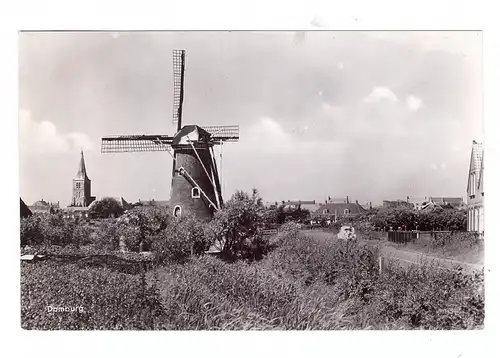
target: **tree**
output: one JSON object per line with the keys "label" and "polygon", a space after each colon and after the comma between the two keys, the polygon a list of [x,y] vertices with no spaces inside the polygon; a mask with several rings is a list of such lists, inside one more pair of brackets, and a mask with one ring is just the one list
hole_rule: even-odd
{"label": "tree", "polygon": [[121,216],[124,212],[124,210],[120,203],[114,198],[106,197],[101,200],[94,202],[91,206],[89,210],[89,215],[93,218],[106,218],[117,217]]}
{"label": "tree", "polygon": [[237,191],[225,205],[222,209],[216,212],[213,219],[206,228],[206,236],[213,242],[218,244],[223,254],[232,259],[242,258],[251,259],[259,259],[265,251],[267,246],[263,234],[263,230],[265,226],[265,209],[256,189],[253,189],[251,196],[243,191]]}

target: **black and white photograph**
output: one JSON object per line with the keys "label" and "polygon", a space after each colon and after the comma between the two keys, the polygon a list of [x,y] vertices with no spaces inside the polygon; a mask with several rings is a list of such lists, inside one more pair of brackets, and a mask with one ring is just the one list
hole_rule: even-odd
{"label": "black and white photograph", "polygon": [[20,328],[38,331],[100,330],[195,331],[484,330],[485,317],[485,243],[493,239],[485,227],[484,186],[485,149],[483,117],[483,31],[124,31],[29,31],[18,33],[20,260]]}

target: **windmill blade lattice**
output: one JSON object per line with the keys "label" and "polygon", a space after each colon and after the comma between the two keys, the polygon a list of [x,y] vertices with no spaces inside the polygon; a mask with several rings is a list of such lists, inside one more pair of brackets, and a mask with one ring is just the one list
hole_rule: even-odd
{"label": "windmill blade lattice", "polygon": [[103,137],[101,143],[101,153],[141,152],[148,152],[169,151],[172,140],[172,136],[162,135],[123,135],[119,136],[113,136]]}
{"label": "windmill blade lattice", "polygon": [[211,135],[210,139],[216,144],[221,141],[228,142],[235,142],[239,141],[239,125],[227,125],[225,126],[199,126],[203,129],[210,133]]}

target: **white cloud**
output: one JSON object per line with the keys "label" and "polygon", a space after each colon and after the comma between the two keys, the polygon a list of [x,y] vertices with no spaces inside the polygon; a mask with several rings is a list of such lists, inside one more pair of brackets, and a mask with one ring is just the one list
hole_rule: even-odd
{"label": "white cloud", "polygon": [[447,167],[446,163],[441,163],[440,167],[441,167],[442,170],[445,170]]}
{"label": "white cloud", "polygon": [[342,62],[338,62],[337,65],[337,66],[341,71],[344,67],[344,63]]}
{"label": "white cloud", "polygon": [[324,102],[321,106],[321,112],[325,115],[330,117],[337,118],[341,117],[344,113],[344,109],[342,107],[334,105]]}
{"label": "white cloud", "polygon": [[58,133],[56,126],[52,122],[48,121],[37,122],[32,119],[30,111],[21,109],[19,113],[19,127],[20,153],[40,153],[42,154],[67,152],[67,151],[80,149],[87,150],[92,150],[93,146],[89,137],[84,133],[75,132],[67,133]]}
{"label": "white cloud", "polygon": [[406,103],[410,110],[415,111],[417,111],[422,105],[422,100],[415,96],[411,95],[406,98]]}
{"label": "white cloud", "polygon": [[386,99],[393,102],[397,102],[398,100],[397,96],[388,88],[386,87],[374,87],[369,95],[364,98],[364,102],[371,103],[378,102],[382,100]]}
{"label": "white cloud", "polygon": [[434,163],[430,165],[430,168],[434,170],[437,170],[438,168],[437,164]]}
{"label": "white cloud", "polygon": [[248,144],[252,146],[255,150],[276,153],[288,153],[292,151],[293,147],[293,139],[291,135],[285,132],[285,131],[278,122],[271,118],[267,117],[263,117],[252,127],[241,141],[244,146],[248,140]]}

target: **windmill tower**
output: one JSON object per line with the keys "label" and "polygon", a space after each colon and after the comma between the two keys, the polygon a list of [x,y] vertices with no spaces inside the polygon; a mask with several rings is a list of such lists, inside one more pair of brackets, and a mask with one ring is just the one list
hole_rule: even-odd
{"label": "windmill tower", "polygon": [[188,125],[182,126],[182,112],[184,93],[185,50],[174,50],[173,55],[174,87],[173,110],[173,123],[177,123],[177,131],[173,136],[167,135],[126,135],[102,137],[101,153],[144,152],[166,151],[173,157],[170,204],[173,216],[179,216],[190,213],[203,220],[210,220],[215,212],[223,206],[220,174],[217,167],[214,146],[218,145],[222,146],[226,142],[237,142],[239,138],[239,126],[208,126]]}

